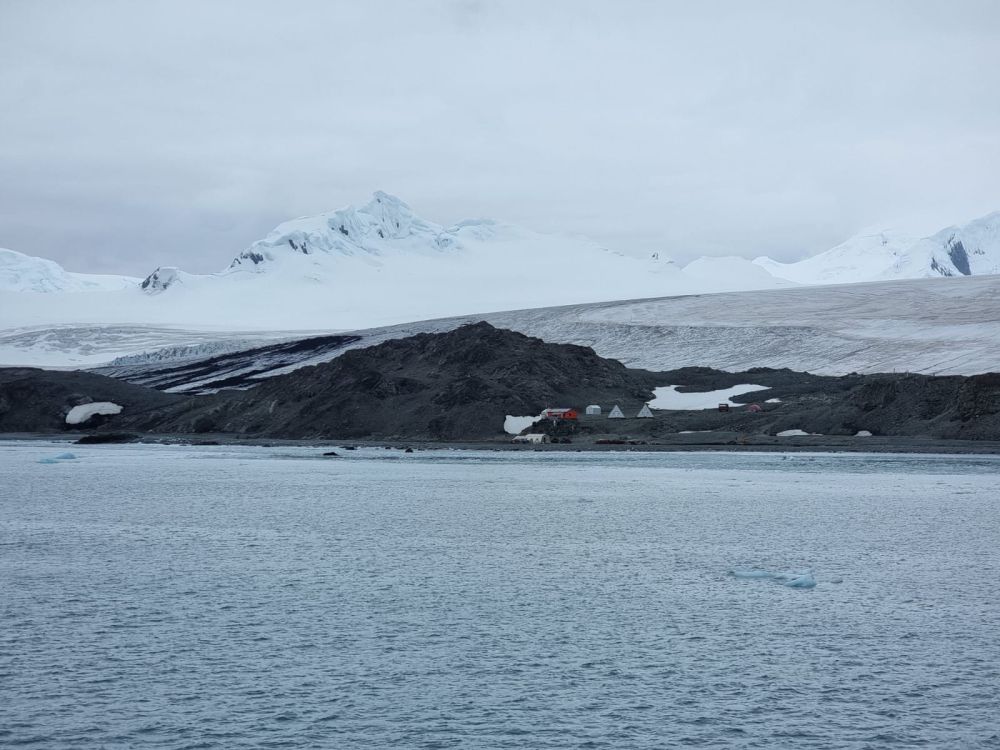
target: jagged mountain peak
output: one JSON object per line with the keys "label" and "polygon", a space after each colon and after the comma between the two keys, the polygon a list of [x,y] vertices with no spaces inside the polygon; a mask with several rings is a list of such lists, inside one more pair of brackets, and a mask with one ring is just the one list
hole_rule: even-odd
{"label": "jagged mountain peak", "polygon": [[420,218],[402,199],[382,191],[376,191],[369,202],[359,208],[351,206],[311,216],[302,217],[281,223],[263,239],[254,243],[234,259],[228,270],[262,270],[291,255],[379,256],[394,250],[445,250],[457,246],[456,238],[441,226]]}

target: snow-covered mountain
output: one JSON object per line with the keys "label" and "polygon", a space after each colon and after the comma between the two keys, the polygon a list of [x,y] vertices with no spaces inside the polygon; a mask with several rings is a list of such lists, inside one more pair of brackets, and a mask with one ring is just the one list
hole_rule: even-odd
{"label": "snow-covered mountain", "polygon": [[174,267],[161,267],[127,290],[90,295],[83,301],[64,295],[19,294],[16,299],[1,299],[7,328],[58,325],[169,326],[193,329],[280,331],[361,328],[470,313],[633,298],[788,286],[792,282],[774,278],[744,258],[713,259],[711,274],[696,265],[689,271],[660,256],[639,258],[611,251],[585,238],[544,234],[487,219],[462,221],[447,228],[419,217],[400,199],[378,191],[367,204],[285,222],[239,254],[222,272],[206,275],[191,274]]}
{"label": "snow-covered mountain", "polygon": [[829,250],[797,262],[782,263],[763,256],[753,262],[774,276],[803,284],[831,284],[944,276],[992,275],[1000,273],[1000,212],[995,212],[963,225],[948,227],[929,237],[919,239],[891,230],[861,234]]}
{"label": "snow-covered mountain", "polygon": [[383,192],[376,192],[367,204],[285,222],[241,253],[219,274],[197,277],[172,267],[157,268],[141,285],[147,294],[158,295],[180,289],[213,289],[212,294],[227,295],[250,284],[264,297],[286,296],[299,304],[317,289],[336,316],[330,323],[341,326],[372,315],[394,317],[402,321],[472,310],[492,310],[632,297],[783,286],[788,283],[761,272],[743,258],[714,259],[714,273],[690,272],[656,254],[645,260],[611,251],[583,238],[543,234],[488,219],[466,220],[446,228],[417,216],[404,201]]}
{"label": "snow-covered mountain", "polygon": [[140,279],[124,276],[74,273],[67,271],[54,261],[26,255],[9,249],[0,248],[0,291],[46,293],[63,292],[109,291],[135,287]]}
{"label": "snow-covered mountain", "polygon": [[798,263],[779,263],[767,258],[699,258],[683,267],[657,254],[642,258],[621,254],[579,237],[545,234],[487,219],[462,221],[447,227],[421,218],[399,199],[379,191],[367,204],[285,222],[237,255],[219,274],[198,275],[165,265],[144,279],[69,273],[53,262],[0,249],[0,364],[82,365],[166,347],[198,347],[227,352],[234,337],[256,345],[314,334],[396,325],[431,319],[571,305],[722,292],[739,292],[809,285],[1000,273],[1000,212],[920,240],[893,232],[867,233]]}

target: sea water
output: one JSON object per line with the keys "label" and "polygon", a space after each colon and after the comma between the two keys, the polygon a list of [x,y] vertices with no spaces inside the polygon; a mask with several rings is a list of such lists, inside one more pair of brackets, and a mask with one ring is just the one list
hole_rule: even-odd
{"label": "sea water", "polygon": [[[1000,745],[1000,461],[995,457],[737,454],[341,451],[341,458],[321,458],[322,448],[79,446],[73,459],[55,459],[66,445],[3,442],[0,452],[0,746],[52,748],[237,748],[248,747],[405,748],[779,748],[987,747]],[[781,584],[811,574],[814,587]]]}

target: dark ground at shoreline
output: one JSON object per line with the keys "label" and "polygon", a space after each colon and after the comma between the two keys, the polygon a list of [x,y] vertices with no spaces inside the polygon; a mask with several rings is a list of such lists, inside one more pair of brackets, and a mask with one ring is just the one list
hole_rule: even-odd
{"label": "dark ground at shoreline", "polygon": [[[807,453],[962,454],[1000,455],[1000,441],[947,440],[918,437],[881,436],[863,437],[835,436],[800,436],[781,438],[760,435],[740,436],[733,433],[722,433],[715,435],[676,435],[641,444],[597,444],[593,442],[577,442],[566,444],[518,445],[505,440],[461,441],[406,441],[311,439],[274,439],[225,435],[144,434],[114,444],[166,444],[198,446],[222,445],[314,447],[319,451],[346,450],[350,447],[410,449],[417,451],[469,450],[515,452],[736,452]],[[0,440],[15,441],[44,441],[73,443],[90,432],[65,432],[61,433],[0,433]]]}

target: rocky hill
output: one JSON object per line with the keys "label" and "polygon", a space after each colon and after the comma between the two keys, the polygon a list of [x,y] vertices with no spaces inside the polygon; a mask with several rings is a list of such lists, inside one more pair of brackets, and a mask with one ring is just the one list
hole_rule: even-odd
{"label": "rocky hill", "polygon": [[497,329],[486,323],[476,323],[441,334],[421,334],[347,352],[335,360],[267,380],[252,390],[197,399],[162,423],[137,425],[169,432],[235,432],[287,437],[418,437],[441,440],[465,440],[500,436],[506,415],[538,415],[543,408],[623,400],[648,401],[657,377],[645,371],[628,369],[618,361],[603,359],[584,346],[550,344],[512,331]]}
{"label": "rocky hill", "polygon": [[115,421],[133,420],[152,425],[166,413],[160,411],[175,407],[187,401],[187,397],[170,394],[102,376],[79,371],[51,371],[32,368],[0,368],[0,432],[55,432],[93,426],[108,421],[97,417],[82,425],[68,425],[66,419],[73,407],[99,402],[115,403],[123,408]]}
{"label": "rocky hill", "polygon": [[[785,433],[849,437],[865,435],[1000,441],[1000,374],[940,377],[911,374],[821,376],[784,369],[757,368],[739,373],[692,367],[660,372],[632,369],[579,345],[555,344],[480,322],[440,333],[423,333],[349,351],[331,361],[269,378],[254,387],[202,396],[168,394],[94,374],[20,369],[0,370],[0,431],[46,432],[78,428],[65,422],[71,407],[105,400],[123,406],[122,412],[82,426],[105,430],[177,434],[216,434],[259,438],[419,440],[442,441],[508,440],[503,428],[506,416],[536,416],[545,408],[620,404],[629,419],[585,418],[576,424],[558,426],[556,434],[582,444],[613,437],[662,442],[693,434],[712,434],[715,442]],[[733,409],[718,412],[716,395],[700,398],[701,408],[674,404],[676,394],[716,391],[749,384],[757,390],[732,397]],[[672,403],[647,419],[636,418],[640,406],[649,401],[656,407],[663,397]]]}

